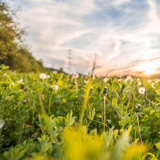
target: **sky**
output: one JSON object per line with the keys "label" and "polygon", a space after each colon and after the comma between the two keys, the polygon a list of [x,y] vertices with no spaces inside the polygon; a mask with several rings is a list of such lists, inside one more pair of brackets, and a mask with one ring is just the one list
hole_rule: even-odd
{"label": "sky", "polygon": [[19,21],[21,28],[25,29],[27,33],[24,38],[32,53],[37,59],[41,59],[46,67],[63,68],[68,72],[90,73],[94,61],[96,58],[96,74],[103,75],[112,70],[125,69],[124,71],[146,71],[148,73],[160,68],[160,0],[22,0],[2,0],[8,2],[12,9],[20,8],[20,10],[17,14],[17,21]]}

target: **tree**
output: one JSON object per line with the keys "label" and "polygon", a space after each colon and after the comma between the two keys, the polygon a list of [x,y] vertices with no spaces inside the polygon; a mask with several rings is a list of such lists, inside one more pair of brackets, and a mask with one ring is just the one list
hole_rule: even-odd
{"label": "tree", "polygon": [[15,16],[15,14],[5,2],[0,1],[0,64],[4,64],[10,66],[10,68],[15,70],[22,71],[28,71],[26,72],[33,71],[39,71],[43,70],[43,66],[42,63],[41,63],[35,59],[29,51],[24,45],[22,41],[23,31],[24,30],[19,29],[17,23],[13,20],[13,16]]}

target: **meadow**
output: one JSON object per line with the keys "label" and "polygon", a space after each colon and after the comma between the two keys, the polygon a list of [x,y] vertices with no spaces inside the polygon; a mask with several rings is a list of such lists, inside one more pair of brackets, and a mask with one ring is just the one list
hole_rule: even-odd
{"label": "meadow", "polygon": [[160,159],[160,79],[149,79],[128,77],[120,78],[98,78],[85,76],[60,74],[51,72],[41,73],[19,73],[11,71],[5,66],[0,66],[0,159],[5,160],[19,160],[23,159],[28,160],[156,160]]}

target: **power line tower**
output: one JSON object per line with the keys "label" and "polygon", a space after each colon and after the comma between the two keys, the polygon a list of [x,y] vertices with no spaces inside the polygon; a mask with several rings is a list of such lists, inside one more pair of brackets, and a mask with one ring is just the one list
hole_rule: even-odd
{"label": "power line tower", "polygon": [[70,48],[68,51],[68,71],[71,72],[72,59],[72,50]]}
{"label": "power line tower", "polygon": [[52,62],[52,68],[54,68],[54,62]]}

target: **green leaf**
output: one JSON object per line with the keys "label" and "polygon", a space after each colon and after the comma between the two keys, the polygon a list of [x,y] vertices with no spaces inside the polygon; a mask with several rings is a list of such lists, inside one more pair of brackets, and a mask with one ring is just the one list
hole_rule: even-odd
{"label": "green leaf", "polygon": [[156,143],[155,145],[159,152],[160,150],[160,142]]}
{"label": "green leaf", "polygon": [[109,130],[106,134],[106,146],[107,148],[112,145],[112,143],[114,139],[113,140],[114,136],[113,128]]}
{"label": "green leaf", "polygon": [[75,121],[76,117],[72,117],[72,113],[73,115],[72,111],[72,109],[67,115],[65,119],[65,125],[67,126],[71,126]]}
{"label": "green leaf", "polygon": [[95,108],[93,108],[89,110],[89,117],[87,117],[91,120],[93,120],[95,115]]}
{"label": "green leaf", "polygon": [[25,149],[23,149],[23,150],[19,152],[16,158],[18,160],[20,160],[25,154],[27,150]]}

